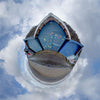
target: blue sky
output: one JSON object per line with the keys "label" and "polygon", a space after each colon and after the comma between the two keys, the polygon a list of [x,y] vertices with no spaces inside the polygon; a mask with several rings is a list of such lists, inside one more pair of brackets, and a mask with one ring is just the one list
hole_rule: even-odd
{"label": "blue sky", "polygon": [[[100,79],[100,28],[100,0],[41,0],[0,0],[0,100],[26,100],[28,99],[33,100],[34,97],[37,100],[100,100],[100,91],[99,87]],[[69,78],[70,79],[66,79],[63,83],[58,86],[53,87],[48,87],[48,88],[41,85],[37,86],[38,83],[32,79],[25,69],[27,65],[24,61],[26,61],[25,56],[23,51],[24,47],[24,43],[23,40],[26,35],[33,26],[38,24],[50,11],[60,18],[65,21],[72,26],[72,27],[77,33],[81,41],[84,46],[81,56],[76,64],[74,69]]]}
{"label": "blue sky", "polygon": [[17,95],[24,94],[28,91],[22,87],[15,79],[14,76],[13,76],[6,74],[3,68],[0,68],[0,87],[1,85],[0,90],[0,98],[2,99],[6,98],[10,96],[11,97],[17,97]]}

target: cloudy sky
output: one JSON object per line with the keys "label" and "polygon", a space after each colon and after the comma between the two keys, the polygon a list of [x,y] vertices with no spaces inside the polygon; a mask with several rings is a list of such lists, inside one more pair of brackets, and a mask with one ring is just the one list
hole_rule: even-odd
{"label": "cloudy sky", "polygon": [[[100,85],[99,87],[100,81],[100,28],[100,0],[0,0],[0,100],[100,100]],[[23,40],[25,36],[33,26],[38,24],[50,11],[60,18],[68,23],[77,33],[81,41],[84,46],[84,48],[78,61],[69,77],[61,84],[58,85],[53,87],[41,85],[31,78],[30,74],[27,71],[27,61],[26,56],[25,56],[23,51],[24,47],[24,43]]]}

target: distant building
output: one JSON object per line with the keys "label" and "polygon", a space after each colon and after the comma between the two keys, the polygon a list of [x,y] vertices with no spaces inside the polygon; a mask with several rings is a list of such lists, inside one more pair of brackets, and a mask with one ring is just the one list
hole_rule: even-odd
{"label": "distant building", "polygon": [[30,72],[35,79],[42,83],[47,84],[55,84],[60,82],[65,79],[66,76],[70,73],[76,62],[82,50],[82,48],[83,46],[78,38],[78,37],[74,30],[65,22],[64,22],[53,14],[51,13],[50,12],[40,23],[40,24],[32,28],[30,32],[27,35],[24,41],[25,41],[26,46],[24,51],[26,52],[28,59]]}

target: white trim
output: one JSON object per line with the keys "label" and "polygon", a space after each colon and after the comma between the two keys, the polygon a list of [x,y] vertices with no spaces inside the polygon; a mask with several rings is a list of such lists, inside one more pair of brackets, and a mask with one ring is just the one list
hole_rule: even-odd
{"label": "white trim", "polygon": [[28,37],[24,39],[24,41],[28,40],[35,39],[34,37]]}
{"label": "white trim", "polygon": [[38,25],[35,31],[34,36],[35,37],[38,29],[41,25],[47,18],[51,16],[58,20],[60,23],[61,21],[61,23],[65,28],[67,31],[69,38],[70,40],[71,38],[70,33],[67,27],[61,19],[56,16],[52,13],[49,13]]}

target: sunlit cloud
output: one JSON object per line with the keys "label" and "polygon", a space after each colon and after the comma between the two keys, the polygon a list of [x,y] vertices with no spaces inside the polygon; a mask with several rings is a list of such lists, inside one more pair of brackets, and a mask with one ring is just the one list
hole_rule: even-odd
{"label": "sunlit cloud", "polygon": [[[19,94],[17,98],[12,98],[10,97],[5,100],[26,100],[28,99],[33,100],[33,98],[37,99],[38,100],[45,100],[43,99],[50,100],[59,100],[59,98],[63,98],[64,97],[69,100],[72,100],[76,98],[76,100],[82,100],[80,95],[82,94],[83,95],[90,100],[99,100],[100,96],[99,95],[100,90],[99,87],[99,82],[100,84],[99,78],[100,74],[88,76],[86,75],[87,70],[93,62],[92,62],[94,59],[99,57],[99,53],[100,45],[99,46],[100,39],[99,30],[100,22],[99,24],[100,14],[100,8],[98,0],[94,1],[95,0],[83,0],[85,1],[79,0],[49,0],[43,0],[41,3],[41,0],[25,0],[21,3],[17,3],[12,0],[8,0],[10,1],[4,1],[0,2],[0,26],[5,28],[2,33],[0,31],[0,37],[1,37],[6,34],[10,34],[13,38],[9,40],[8,45],[0,51],[0,59],[3,59],[3,64],[2,68],[4,68],[7,73],[7,74],[11,75],[15,77],[16,81],[20,83],[22,87],[26,88],[28,91],[28,93],[24,95],[20,95]],[[26,70],[27,65],[26,65],[25,61],[27,61],[27,57],[25,60],[25,55],[23,51],[24,47],[24,43],[23,40],[25,36],[33,26],[38,24],[49,12],[52,12],[60,18],[65,21],[68,22],[77,33],[80,39],[84,45],[84,49],[83,50],[82,55],[79,59],[73,70],[69,76],[65,81],[58,85],[53,87],[46,87],[43,85],[38,84],[37,86],[36,80],[35,79],[34,81]],[[9,30],[11,26],[14,26],[16,30],[20,29],[21,33],[18,35],[14,35],[14,31],[13,29]],[[69,97],[73,95],[72,99]],[[96,37],[96,40],[94,40],[94,37]]]}

